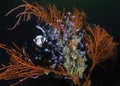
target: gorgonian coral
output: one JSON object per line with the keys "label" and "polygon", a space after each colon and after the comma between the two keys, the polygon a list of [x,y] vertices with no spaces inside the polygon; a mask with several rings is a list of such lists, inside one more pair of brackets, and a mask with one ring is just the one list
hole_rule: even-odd
{"label": "gorgonian coral", "polygon": [[[32,78],[40,76],[44,74],[49,74],[47,73],[52,72],[58,75],[62,75],[69,78],[69,79],[73,80],[74,83],[79,86],[86,86],[90,85],[90,78],[92,71],[96,65],[106,60],[115,55],[115,49],[116,44],[113,40],[113,37],[107,33],[104,29],[96,25],[90,25],[87,21],[87,19],[85,13],[78,11],[75,7],[72,12],[68,12],[64,10],[62,11],[58,10],[55,6],[49,5],[45,7],[40,6],[36,3],[34,3],[30,4],[23,0],[24,4],[17,7],[13,9],[6,14],[7,15],[11,14],[14,11],[19,9],[20,8],[24,8],[24,10],[17,15],[18,20],[16,24],[10,29],[13,29],[23,21],[27,21],[31,19],[32,15],[33,15],[38,18],[37,19],[38,23],[36,27],[41,33],[36,36],[32,41],[33,41],[35,45],[34,48],[38,53],[37,55],[34,55],[34,60],[36,60],[40,62],[43,57],[44,57],[46,62],[50,64],[47,65],[35,64],[33,60],[30,55],[27,54],[27,48],[23,47],[22,51],[20,48],[19,48],[14,44],[15,48],[10,48],[3,44],[0,44],[0,48],[5,49],[10,56],[11,61],[8,66],[3,65],[3,66],[0,70],[0,80],[5,79],[3,80],[8,80],[16,78],[23,78],[18,82],[14,84],[12,84],[12,86],[16,85],[29,78]],[[90,58],[92,62],[92,66],[88,66],[90,67],[88,73],[85,72],[86,69],[88,65],[86,61]],[[83,83],[79,80],[86,79]],[[46,54],[50,56],[49,57],[49,58],[45,58],[46,57],[48,57]],[[42,53],[43,55],[40,54]]]}

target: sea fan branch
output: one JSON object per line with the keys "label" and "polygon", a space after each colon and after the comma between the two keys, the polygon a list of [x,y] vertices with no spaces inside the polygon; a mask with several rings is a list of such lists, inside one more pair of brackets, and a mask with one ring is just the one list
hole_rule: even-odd
{"label": "sea fan branch", "polygon": [[[48,6],[44,7],[40,6],[36,3],[29,4],[29,3],[23,0],[24,4],[22,5],[20,5],[10,11],[6,14],[6,16],[10,14],[16,10],[21,9],[19,8],[24,8],[24,10],[17,15],[16,16],[18,19],[16,23],[11,29],[13,29],[20,24],[21,21],[27,21],[31,19],[31,15],[33,15],[37,17],[38,21],[43,21],[50,24],[51,25],[55,28],[59,30],[60,32],[62,23],[66,23],[64,22],[65,14],[66,14],[65,10],[61,11],[56,8],[56,6],[48,4]],[[70,16],[70,21],[73,22],[74,26],[74,33],[76,33],[77,29],[82,29],[85,25],[86,27],[87,22],[86,21],[86,17],[85,13],[81,12],[79,12],[75,7],[73,10],[73,16],[70,15],[69,18]]]}
{"label": "sea fan branch", "polygon": [[88,43],[86,47],[90,52],[88,54],[92,61],[96,63],[96,64],[100,63],[101,60],[105,60],[110,58],[111,57],[115,55],[115,51],[116,47],[115,49],[116,44],[117,43],[113,42],[113,37],[107,33],[104,29],[99,27],[100,26],[95,25],[94,27],[90,26],[87,27],[87,30],[85,34],[84,35],[84,39],[86,42],[87,43]]}
{"label": "sea fan branch", "polygon": [[90,81],[90,77],[93,70],[95,66],[101,62],[102,62],[112,57],[116,54],[116,44],[117,43],[113,42],[113,37],[107,33],[104,29],[99,27],[99,26],[96,25],[92,26],[88,25],[87,28],[87,29],[84,35],[84,42],[88,43],[87,44],[86,48],[88,49],[86,50],[90,52],[88,52],[88,56],[92,61],[92,66],[91,66],[87,76],[86,79],[86,80],[83,86],[87,86],[87,85]]}
{"label": "sea fan branch", "polygon": [[[59,70],[57,71],[58,70],[47,69],[39,66],[35,66],[32,62],[31,60],[25,60],[21,52],[17,50],[12,48],[8,48],[6,45],[2,44],[0,44],[0,48],[5,49],[8,54],[9,54],[11,59],[10,59],[11,61],[8,66],[3,65],[1,69],[0,67],[0,80],[8,80],[16,78],[21,78],[25,79],[24,78],[28,79],[29,78],[33,78],[37,76],[40,76],[46,73],[52,72],[58,75],[63,75],[68,77],[72,80],[79,86],[80,86],[79,77],[75,76],[71,76],[73,75],[67,73],[61,66],[59,66]],[[17,84],[18,83],[20,82],[18,82],[10,86],[13,86]]]}

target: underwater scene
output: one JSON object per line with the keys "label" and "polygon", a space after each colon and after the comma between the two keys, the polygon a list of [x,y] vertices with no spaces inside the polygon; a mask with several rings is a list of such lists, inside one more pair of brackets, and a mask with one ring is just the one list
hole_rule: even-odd
{"label": "underwater scene", "polygon": [[99,0],[98,1],[94,0],[90,1],[74,0],[75,1],[69,0],[62,1],[58,0],[13,0],[11,1],[5,0],[0,2],[0,86],[120,86],[120,30],[118,25],[120,25],[120,18],[119,1],[115,0],[105,0],[107,1]]}

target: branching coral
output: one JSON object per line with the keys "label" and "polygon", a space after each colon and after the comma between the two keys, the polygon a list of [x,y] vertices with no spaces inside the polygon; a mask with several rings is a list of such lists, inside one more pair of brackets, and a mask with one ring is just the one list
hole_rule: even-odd
{"label": "branching coral", "polygon": [[96,25],[90,26],[92,25],[88,25],[85,33],[84,34],[84,40],[87,45],[86,45],[88,56],[92,61],[92,65],[89,71],[88,75],[86,79],[87,79],[87,80],[86,84],[89,80],[90,76],[92,72],[92,71],[96,65],[106,60],[111,58],[112,56],[113,58],[116,53],[116,44],[113,40],[113,37],[105,31],[106,30]]}
{"label": "branching coral", "polygon": [[0,48],[5,49],[8,54],[9,54],[11,58],[10,57],[11,63],[10,61],[9,66],[2,65],[4,66],[1,68],[0,69],[0,80],[8,80],[16,78],[24,78],[20,80],[21,81],[11,85],[12,86],[14,86],[20,83],[21,83],[22,80],[25,80],[29,78],[33,78],[37,76],[40,76],[47,73],[52,72],[58,75],[64,75],[68,77],[72,80],[75,81],[73,82],[79,85],[77,86],[81,85],[80,84],[78,76],[72,76],[72,75],[67,73],[61,66],[59,66],[58,71],[50,69],[47,69],[39,66],[35,66],[30,59],[28,61],[24,59],[23,54],[21,53],[22,52],[15,49],[6,47],[4,44],[0,44]]}
{"label": "branching coral", "polygon": [[[23,0],[24,4],[22,5],[20,5],[10,11],[6,14],[6,16],[13,12],[14,11],[20,8],[24,8],[24,11],[20,13],[15,17],[19,19],[18,20],[17,23],[10,29],[14,29],[17,25],[19,25],[21,21],[27,21],[31,19],[31,15],[33,15],[37,17],[38,21],[42,21],[46,22],[50,24],[56,28],[60,30],[58,31],[60,31],[62,24],[63,22],[64,24],[64,18],[67,17],[67,16],[64,15],[66,14],[65,10],[61,11],[56,8],[57,7],[53,5],[53,6],[49,4],[47,7],[44,7],[40,6],[36,3],[30,4]],[[71,16],[70,15],[72,14],[69,12],[68,11],[68,15],[69,17],[70,16],[70,17],[71,23],[72,21],[75,27],[74,30],[76,31],[77,29],[81,29],[83,26],[84,25],[86,24],[86,17],[85,13],[81,12],[80,12],[76,9],[74,7],[73,12],[73,16]]]}
{"label": "branching coral", "polygon": [[116,44],[113,40],[113,37],[105,31],[106,30],[96,25],[92,26],[88,25],[90,26],[87,26],[87,30],[85,34],[84,33],[84,38],[87,44],[87,46],[86,46],[89,51],[88,54],[90,58],[93,62],[93,63],[97,64],[100,63],[100,62],[110,58],[115,55],[115,48]]}

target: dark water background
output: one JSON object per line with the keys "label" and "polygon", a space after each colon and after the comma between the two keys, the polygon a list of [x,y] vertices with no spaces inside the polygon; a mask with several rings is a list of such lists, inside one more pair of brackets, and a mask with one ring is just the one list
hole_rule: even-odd
{"label": "dark water background", "polygon": [[[52,4],[55,4],[59,9],[63,9],[64,8],[69,11],[74,7],[79,8],[77,9],[82,10],[87,14],[89,18],[88,21],[95,24],[99,24],[102,27],[106,29],[108,33],[112,35],[114,38],[115,42],[120,42],[120,1],[118,0],[47,0],[28,0],[26,1],[31,2],[35,1],[43,5],[43,2],[48,2]],[[36,22],[35,19],[32,20],[26,23],[23,23],[18,27],[14,30],[10,31],[11,30],[7,30],[7,28],[15,23],[15,14],[20,11],[17,11],[10,15],[6,17],[5,15],[8,11],[17,6],[23,3],[22,0],[1,0],[0,3],[0,42],[9,45],[13,42],[20,43],[24,40],[29,39],[33,36],[30,35],[33,34],[33,30],[35,26]],[[113,65],[111,61],[107,61],[104,63],[102,64],[106,67],[104,68],[98,66],[95,68],[92,76],[93,86],[120,86],[120,45],[118,45],[117,48],[118,53],[117,54],[117,59],[115,63]],[[67,86],[69,85],[68,83],[69,81],[60,80],[50,79],[41,79],[43,80],[39,82],[40,86]],[[0,54],[0,64],[4,63],[7,64],[8,62],[8,57],[4,54],[4,51],[1,51]],[[9,84],[15,82],[13,81],[0,81],[0,86],[9,86]],[[35,81],[32,80],[31,82],[33,81],[34,85],[32,83],[31,86],[33,86],[38,86],[34,84],[37,82]],[[28,86],[30,86],[29,84]],[[48,84],[49,82],[49,85]],[[60,84],[61,83],[63,84]]]}

